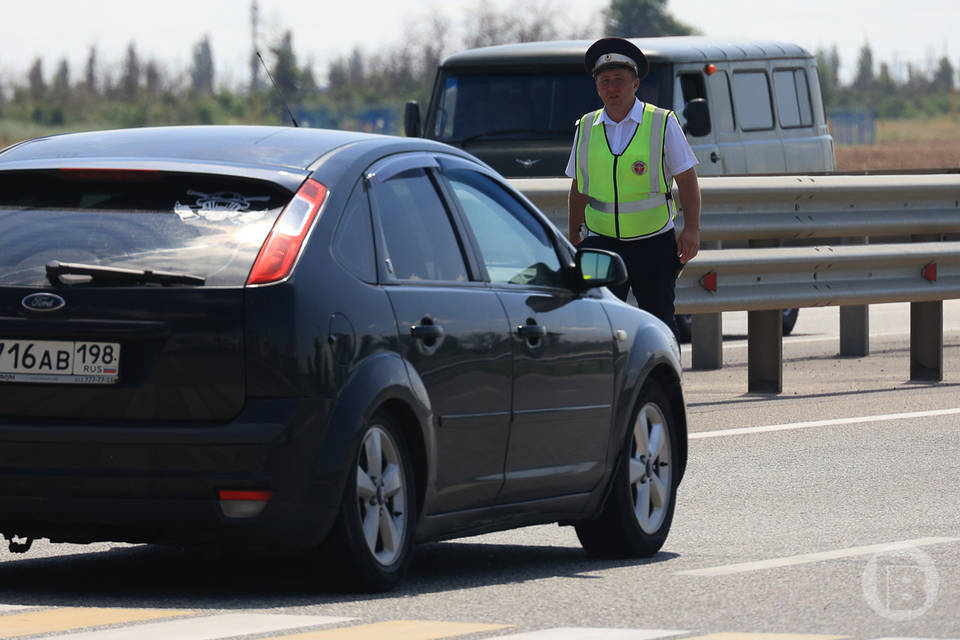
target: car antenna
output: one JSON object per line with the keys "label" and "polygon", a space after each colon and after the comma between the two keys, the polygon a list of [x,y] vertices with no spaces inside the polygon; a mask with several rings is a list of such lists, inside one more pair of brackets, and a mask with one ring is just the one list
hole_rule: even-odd
{"label": "car antenna", "polygon": [[274,87],[277,91],[294,127],[298,129],[299,125],[292,112],[283,93],[272,75],[259,50],[257,50],[256,54],[264,68]]}

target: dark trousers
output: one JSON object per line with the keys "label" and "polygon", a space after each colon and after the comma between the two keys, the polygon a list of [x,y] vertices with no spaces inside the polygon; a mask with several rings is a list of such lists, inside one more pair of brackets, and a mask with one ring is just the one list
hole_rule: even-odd
{"label": "dark trousers", "polygon": [[675,232],[672,230],[649,238],[632,241],[623,241],[604,236],[589,236],[580,242],[579,247],[599,248],[617,253],[623,258],[628,272],[628,281],[621,285],[610,287],[611,291],[618,297],[625,301],[631,288],[638,303],[638,307],[654,315],[666,324],[677,335],[674,306],[676,280],[682,266],[678,256]]}

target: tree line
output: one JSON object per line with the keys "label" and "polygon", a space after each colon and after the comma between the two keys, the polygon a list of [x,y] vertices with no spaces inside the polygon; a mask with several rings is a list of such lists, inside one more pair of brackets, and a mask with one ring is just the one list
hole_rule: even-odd
{"label": "tree line", "polygon": [[[52,76],[45,75],[43,58],[37,57],[25,77],[0,88],[0,120],[63,129],[162,124],[271,123],[289,122],[288,108],[311,126],[399,132],[402,104],[409,99],[428,101],[437,66],[444,56],[455,50],[503,43],[559,39],[589,39],[604,34],[629,36],[686,35],[696,31],[668,13],[666,0],[612,0],[594,25],[574,26],[546,0],[518,4],[509,14],[497,11],[482,1],[458,26],[442,15],[424,16],[406,29],[403,43],[382,47],[374,55],[357,48],[330,62],[324,70],[301,62],[294,51],[292,32],[287,31],[278,40],[251,59],[251,82],[239,88],[219,84],[209,37],[193,44],[189,72],[172,76],[158,60],[143,59],[132,41],[119,65],[104,65],[93,46],[82,69],[76,74],[66,60],[59,61]],[[879,117],[903,117],[948,113],[956,70],[945,56],[934,70],[908,64],[906,78],[894,78],[886,61],[875,64],[869,44],[862,47],[852,83],[839,82],[840,59],[836,49],[816,52],[826,109],[874,110]],[[465,36],[454,42],[455,25]]]}

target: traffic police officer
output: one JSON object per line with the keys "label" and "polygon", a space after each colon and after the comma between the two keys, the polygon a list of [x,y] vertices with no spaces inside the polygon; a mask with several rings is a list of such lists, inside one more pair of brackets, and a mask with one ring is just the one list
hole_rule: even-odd
{"label": "traffic police officer", "polygon": [[[584,115],[579,121],[566,172],[573,180],[569,196],[569,235],[572,243],[616,252],[624,259],[629,275],[628,282],[610,289],[624,301],[632,288],[639,307],[658,317],[677,333],[674,311],[675,283],[682,265],[697,255],[699,247],[700,195],[695,168],[697,161],[673,113],[640,101],[635,95],[650,66],[641,50],[625,39],[609,37],[598,40],[585,53],[586,70],[595,78],[596,89],[605,108]],[[672,180],[676,181],[684,213],[684,227],[678,235],[674,230],[675,204],[672,198]]]}

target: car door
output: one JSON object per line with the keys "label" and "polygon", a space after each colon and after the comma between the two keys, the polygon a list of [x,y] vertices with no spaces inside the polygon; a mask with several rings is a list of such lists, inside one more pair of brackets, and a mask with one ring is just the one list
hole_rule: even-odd
{"label": "car door", "polygon": [[512,419],[506,463],[504,488],[496,502],[502,504],[589,491],[603,474],[612,418],[614,341],[609,322],[597,295],[577,295],[565,286],[560,257],[545,223],[524,206],[508,189],[490,175],[463,167],[449,169],[443,172],[473,234],[488,278],[509,316],[514,361]]}
{"label": "car door", "polygon": [[401,352],[424,384],[433,408],[432,442],[427,444],[433,455],[426,508],[429,514],[490,505],[501,488],[509,428],[512,348],[506,316],[497,295],[478,277],[436,186],[436,178],[432,174],[436,161],[428,154],[402,154],[370,167],[367,180],[379,236],[381,278],[395,311]]}

